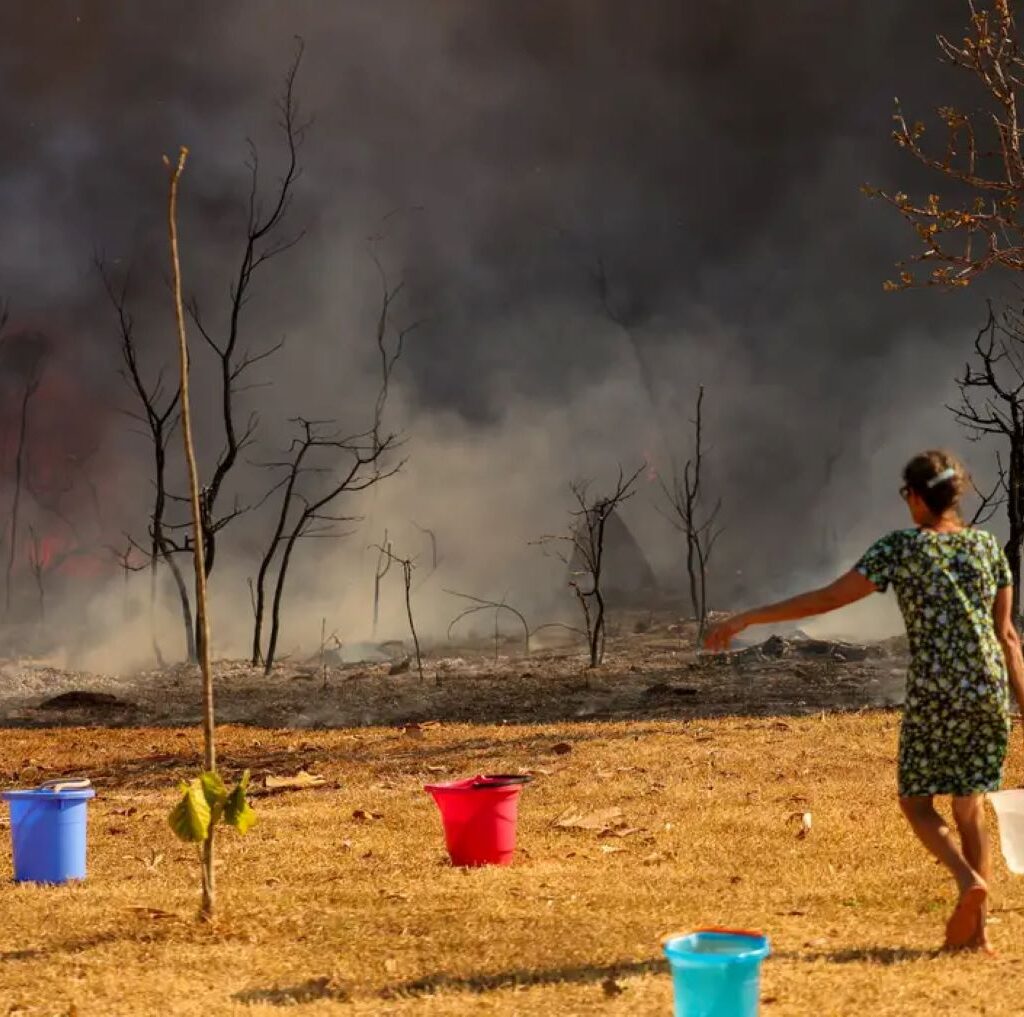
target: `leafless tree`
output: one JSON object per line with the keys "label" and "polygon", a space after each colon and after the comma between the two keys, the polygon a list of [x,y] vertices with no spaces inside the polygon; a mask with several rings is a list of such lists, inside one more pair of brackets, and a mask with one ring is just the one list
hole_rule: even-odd
{"label": "leafless tree", "polygon": [[30,524],[29,566],[35,581],[37,591],[39,611],[39,618],[40,624],[45,625],[46,617],[44,580],[46,569],[46,560],[42,541],[39,537],[34,527]]}
{"label": "leafless tree", "polygon": [[[188,302],[188,313],[216,360],[219,391],[219,415],[224,441],[210,478],[201,491],[201,508],[206,574],[210,574],[215,564],[218,534],[252,507],[233,501],[227,510],[220,507],[225,485],[255,437],[259,415],[251,412],[243,424],[239,419],[238,395],[248,386],[243,383],[251,369],[281,351],[283,340],[255,352],[242,342],[242,315],[253,294],[252,287],[262,268],[298,244],[306,231],[285,232],[295,186],[301,175],[299,154],[309,122],[302,120],[294,87],[303,56],[303,44],[299,39],[295,56],[286,74],[282,94],[278,102],[279,122],[286,149],[285,169],[265,199],[262,193],[259,156],[255,145],[250,142],[247,166],[250,176],[245,239],[229,294],[227,321],[220,334],[206,320],[195,297]],[[179,548],[187,551],[187,540]]]}
{"label": "leafless tree", "polygon": [[[377,544],[377,550],[388,557],[395,564],[401,567],[404,587],[404,595],[407,617],[414,646],[418,674],[421,682],[424,678],[421,648],[415,625],[412,606],[412,575],[415,568],[415,562],[411,559],[402,557],[394,553],[390,548],[386,549]],[[438,676],[438,685],[440,681]]]}
{"label": "leafless tree", "polygon": [[949,408],[973,440],[993,435],[1002,441],[1008,464],[1004,470],[1001,454],[997,459],[999,478],[998,487],[982,501],[992,503],[1000,486],[1003,492],[1009,532],[1005,549],[1013,580],[1013,617],[1019,617],[1021,602],[1022,543],[1024,539],[1024,319],[1016,311],[1006,310],[998,316],[990,305],[986,323],[975,336],[973,358],[966,363],[957,383],[960,393],[960,403]]}
{"label": "leafless tree", "polygon": [[159,563],[164,562],[170,573],[181,609],[187,659],[191,662],[197,661],[195,634],[191,603],[185,579],[175,557],[177,546],[167,531],[166,518],[168,503],[167,453],[169,442],[180,420],[180,382],[171,389],[165,386],[165,369],[161,367],[152,383],[146,380],[140,363],[133,316],[128,308],[129,274],[117,285],[102,260],[97,257],[96,264],[109,300],[116,315],[122,364],[120,374],[136,400],[137,409],[123,411],[142,429],[141,434],[149,440],[152,456],[152,502],[149,515],[147,547],[142,547],[129,537],[130,543],[147,555],[150,576],[149,623],[154,653],[158,661],[162,659],[155,619]]}
{"label": "leafless tree", "polygon": [[388,530],[385,529],[383,539],[375,567],[372,624],[372,637],[376,638],[379,619],[379,612],[381,584],[393,564],[390,556],[391,544],[388,538]]}
{"label": "leafless tree", "polygon": [[364,491],[399,472],[404,462],[389,461],[400,440],[395,432],[384,433],[384,417],[393,374],[409,336],[420,324],[419,320],[399,329],[391,324],[391,314],[395,300],[402,291],[402,284],[391,286],[383,266],[371,248],[371,255],[381,282],[381,302],[375,333],[376,352],[379,358],[380,373],[370,429],[362,433],[341,437],[333,421],[312,421],[299,417],[291,421],[298,431],[285,460],[263,464],[270,469],[284,470],[285,477],[272,490],[281,490],[275,526],[265,550],[255,586],[255,619],[252,660],[257,663],[261,658],[262,635],[266,606],[266,586],[272,566],[280,554],[271,607],[271,627],[266,654],[262,655],[266,674],[272,670],[280,628],[280,614],[288,571],[296,544],[303,538],[338,536],[336,525],[357,520],[357,516],[336,514],[333,507],[343,497]]}
{"label": "leafless tree", "polygon": [[721,530],[717,525],[722,503],[720,497],[710,510],[706,509],[703,486],[706,449],[704,443],[703,416],[704,386],[699,386],[694,417],[691,422],[693,429],[693,444],[691,454],[681,470],[674,461],[670,482],[659,476],[659,483],[669,507],[666,517],[686,540],[686,561],[689,589],[693,613],[699,627],[699,636],[703,635],[708,616],[707,593],[707,566]]}
{"label": "leafless tree", "polygon": [[887,290],[899,290],[923,283],[945,287],[963,286],[996,265],[1017,272],[1024,270],[1024,154],[1022,150],[1021,92],[1024,87],[1024,64],[1011,2],[996,0],[989,7],[970,1],[970,22],[965,36],[956,40],[938,35],[938,44],[943,61],[968,73],[981,87],[983,100],[972,112],[950,105],[938,106],[937,115],[945,128],[934,144],[929,144],[925,122],[908,120],[897,99],[893,135],[895,142],[940,179],[948,192],[915,199],[900,190],[888,191],[865,186],[867,194],[883,198],[896,208],[916,233],[921,250],[900,266],[899,278],[884,283]]}
{"label": "leafless tree", "polygon": [[24,479],[30,405],[40,386],[45,369],[45,345],[34,341],[31,345],[26,345],[24,354],[18,356],[16,367],[21,389],[19,396],[19,412],[13,480],[13,487],[8,538],[8,556],[5,578],[5,612],[9,615],[12,605],[14,568],[17,554],[21,501]]}
{"label": "leafless tree", "polygon": [[[6,300],[0,300],[0,334],[6,326],[9,320],[9,306]],[[0,553],[6,554],[7,544],[6,545],[7,537],[6,528],[0,526]]]}
{"label": "leafless tree", "polygon": [[621,505],[635,494],[636,483],[645,466],[641,466],[627,477],[620,466],[616,485],[610,494],[591,498],[587,482],[575,482],[569,486],[577,507],[571,513],[572,526],[568,535],[546,535],[537,542],[548,548],[573,571],[568,582],[580,606],[586,631],[591,667],[599,667],[604,655],[606,630],[606,603],[602,587],[606,526],[609,519]]}
{"label": "leafless tree", "polygon": [[[299,419],[295,423],[300,430],[291,447],[291,458],[286,465],[289,475],[280,504],[274,536],[264,555],[269,564],[264,572],[264,581],[279,549],[280,555],[271,606],[270,629],[267,650],[263,657],[266,674],[272,672],[281,626],[281,610],[288,572],[296,545],[303,538],[338,537],[337,524],[357,521],[358,517],[336,514],[330,506],[343,496],[361,492],[395,474],[401,467],[401,462],[385,467],[381,465],[389,452],[397,446],[397,439],[393,434],[378,440],[371,432],[347,437],[336,437],[325,429],[328,424]],[[316,493],[298,491],[297,484],[305,469],[303,465],[309,454],[326,452],[345,461],[340,468],[316,470],[321,481]],[[258,579],[256,593],[257,610],[265,600]],[[262,631],[262,617],[257,615],[256,625],[260,632],[254,635],[254,646]]]}
{"label": "leafless tree", "polygon": [[996,455],[997,477],[992,489],[987,493],[978,488],[975,482],[971,479],[971,486],[979,501],[978,506],[968,522],[970,526],[983,526],[994,517],[999,508],[1005,504],[1007,481],[1001,455],[997,451]]}
{"label": "leafless tree", "polygon": [[[123,548],[111,545],[107,548],[121,570],[123,582],[123,593],[122,612],[126,622],[130,616],[130,581],[132,574],[151,569],[151,562],[147,554],[140,564],[135,558],[138,548],[135,542],[128,537]],[[164,667],[164,660],[152,627],[152,619],[150,619],[154,654],[158,667]]]}
{"label": "leafless tree", "polygon": [[[304,470],[303,461],[313,447],[313,428],[320,426],[322,422],[298,421],[292,421],[304,427],[305,440],[296,439],[292,444],[292,459],[281,462],[272,462],[264,464],[269,469],[285,468],[287,472],[283,483],[278,485],[284,491],[273,532],[261,559],[255,582],[249,584],[253,604],[254,622],[251,662],[254,668],[263,662],[262,644],[263,630],[266,608],[266,586],[269,573],[282,544],[298,482]],[[267,663],[268,671],[272,664],[272,659]]]}

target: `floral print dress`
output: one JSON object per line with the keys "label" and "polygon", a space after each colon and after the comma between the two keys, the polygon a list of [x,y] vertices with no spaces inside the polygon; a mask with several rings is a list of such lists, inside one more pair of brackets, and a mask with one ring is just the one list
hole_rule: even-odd
{"label": "floral print dress", "polygon": [[897,530],[875,542],[854,567],[882,592],[893,585],[906,626],[912,660],[908,673],[904,713],[900,734],[898,783],[900,796],[969,795],[998,790],[1010,732],[1008,683],[1004,658],[993,624],[993,605],[997,589],[1012,585],[1008,562],[993,534],[968,528],[954,532],[937,532],[925,529]]}

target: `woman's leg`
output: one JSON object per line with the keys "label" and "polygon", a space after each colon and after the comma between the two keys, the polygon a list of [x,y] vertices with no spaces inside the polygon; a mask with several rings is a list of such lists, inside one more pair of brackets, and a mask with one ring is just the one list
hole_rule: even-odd
{"label": "woman's leg", "polygon": [[[952,804],[954,819],[960,835],[962,851],[966,861],[981,877],[987,883],[991,877],[992,858],[988,835],[985,823],[984,794],[974,795],[953,797]],[[982,912],[981,925],[972,944],[985,949],[990,949],[986,929],[986,908]]]}
{"label": "woman's leg", "polygon": [[900,806],[915,833],[926,848],[950,871],[962,893],[975,886],[985,886],[984,877],[967,859],[954,839],[948,825],[934,807],[933,800],[930,796],[900,797]]}
{"label": "woman's leg", "polygon": [[987,883],[991,876],[991,852],[985,823],[984,806],[985,795],[981,794],[972,795],[952,798],[952,809],[955,821],[960,837],[963,856],[972,869]]}
{"label": "woman's leg", "polygon": [[960,898],[946,926],[946,947],[957,949],[968,946],[985,947],[985,916],[987,896],[987,885],[981,874],[969,863],[951,835],[948,825],[936,810],[931,796],[914,796],[900,798],[901,808],[921,842],[954,876],[960,891]]}

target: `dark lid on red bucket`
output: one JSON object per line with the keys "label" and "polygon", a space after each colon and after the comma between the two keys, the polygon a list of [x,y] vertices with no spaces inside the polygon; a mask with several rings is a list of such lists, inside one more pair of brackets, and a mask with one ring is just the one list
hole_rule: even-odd
{"label": "dark lid on red bucket", "polygon": [[489,774],[445,783],[424,785],[427,792],[463,792],[497,790],[512,790],[532,781],[532,777],[528,775],[498,774]]}
{"label": "dark lid on red bucket", "polygon": [[532,781],[532,776],[528,775],[496,774],[482,775],[475,778],[471,786],[475,790],[482,790],[493,788],[524,785]]}

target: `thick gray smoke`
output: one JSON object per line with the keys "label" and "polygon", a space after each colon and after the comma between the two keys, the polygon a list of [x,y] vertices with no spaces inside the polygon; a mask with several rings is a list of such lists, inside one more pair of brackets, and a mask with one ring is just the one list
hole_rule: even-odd
{"label": "thick gray smoke", "polygon": [[[246,137],[258,144],[265,181],[272,184],[283,159],[273,105],[297,35],[307,42],[297,89],[310,126],[291,220],[307,237],[266,272],[246,313],[245,336],[255,350],[287,335],[287,347],[245,399],[261,416],[259,455],[281,447],[294,414],[365,423],[377,289],[365,242],[373,234],[393,279],[405,278],[402,320],[427,319],[411,343],[394,394],[394,416],[409,436],[404,476],[348,508],[367,520],[337,555],[336,568],[298,569],[305,639],[327,613],[352,637],[365,634],[369,590],[367,545],[388,529],[405,550],[425,554],[420,525],[436,531],[449,585],[492,596],[511,589],[532,602],[558,575],[526,541],[564,525],[567,480],[586,475],[607,482],[619,462],[663,470],[688,451],[690,411],[697,385],[706,385],[712,481],[724,499],[726,528],[714,577],[718,603],[786,590],[839,568],[881,527],[900,523],[896,469],[918,447],[960,441],[943,408],[985,295],[883,294],[881,284],[913,239],[893,213],[858,194],[861,182],[929,186],[887,139],[893,95],[922,113],[964,88],[954,72],[937,63],[934,33],[960,31],[965,3],[774,3],[575,0],[384,2],[65,3],[16,0],[3,6],[1,126],[5,140],[0,292],[12,302],[11,329],[32,327],[59,338],[65,365],[108,405],[128,402],[117,376],[116,330],[90,261],[100,250],[118,273],[133,267],[132,299],[149,371],[172,361],[172,325],[165,286],[163,153],[191,146],[182,199],[186,280],[215,328],[222,327],[244,219]],[[112,528],[145,533],[146,445],[109,418],[94,480]],[[216,585],[232,619],[225,644],[245,643],[246,585],[265,524],[241,526]],[[663,579],[678,579],[679,544],[654,510],[658,486],[647,481],[625,512]],[[206,466],[218,448],[213,390],[200,387]],[[433,626],[454,613],[436,588],[422,594]],[[251,468],[240,472],[239,495],[248,497],[266,478]],[[595,278],[601,265],[607,282],[608,315]]]}

